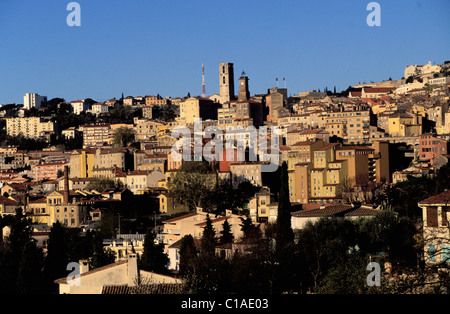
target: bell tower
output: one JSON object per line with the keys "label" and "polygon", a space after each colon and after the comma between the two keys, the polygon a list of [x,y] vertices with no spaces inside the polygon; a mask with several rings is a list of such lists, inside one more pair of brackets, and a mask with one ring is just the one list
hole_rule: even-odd
{"label": "bell tower", "polygon": [[248,86],[248,78],[244,71],[243,71],[239,79],[239,84],[238,101],[245,101],[250,99],[250,94]]}
{"label": "bell tower", "polygon": [[220,63],[219,66],[219,75],[220,83],[219,81],[220,90],[220,94],[222,102],[229,102],[234,99],[235,95],[234,94],[234,76],[233,63]]}

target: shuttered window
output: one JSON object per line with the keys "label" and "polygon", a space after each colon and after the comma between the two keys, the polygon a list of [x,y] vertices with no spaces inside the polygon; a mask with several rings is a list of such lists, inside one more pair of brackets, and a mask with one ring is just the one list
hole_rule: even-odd
{"label": "shuttered window", "polygon": [[438,227],[438,223],[437,208],[435,207],[428,207],[427,210],[427,226],[430,227]]}

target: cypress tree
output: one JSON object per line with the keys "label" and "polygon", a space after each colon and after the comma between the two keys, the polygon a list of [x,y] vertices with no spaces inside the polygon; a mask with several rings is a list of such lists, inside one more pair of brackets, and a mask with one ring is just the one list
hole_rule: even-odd
{"label": "cypress tree", "polygon": [[223,244],[229,243],[233,242],[234,238],[233,234],[231,232],[231,226],[228,221],[227,218],[223,224],[223,227],[221,232],[220,243]]}
{"label": "cypress tree", "polygon": [[281,182],[279,198],[278,209],[277,226],[276,239],[277,249],[281,249],[290,243],[294,240],[294,235],[291,224],[291,206],[289,194],[289,181],[288,176],[287,163],[283,162],[281,169],[281,173],[280,178]]}
{"label": "cypress tree", "polygon": [[145,270],[154,272],[159,273],[163,273],[167,271],[166,267],[169,261],[168,257],[164,252],[164,248],[163,244],[155,243],[156,235],[153,231],[149,229],[146,234],[144,241],[144,249],[142,257],[140,261],[140,267]]}
{"label": "cypress tree", "polygon": [[180,262],[179,267],[179,272],[181,276],[185,276],[192,273],[194,269],[196,261],[197,255],[197,250],[192,235],[188,234],[182,238],[179,251]]}
{"label": "cypress tree", "polygon": [[209,215],[210,214],[207,214],[206,219],[206,223],[201,240],[201,254],[204,256],[212,256],[215,254],[216,238],[216,233],[212,225],[212,221]]}

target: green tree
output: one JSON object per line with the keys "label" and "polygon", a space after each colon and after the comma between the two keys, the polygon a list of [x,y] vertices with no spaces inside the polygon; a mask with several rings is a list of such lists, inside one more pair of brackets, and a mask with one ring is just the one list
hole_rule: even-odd
{"label": "green tree", "polygon": [[55,280],[64,277],[68,274],[66,269],[69,262],[71,262],[69,259],[69,250],[68,246],[69,240],[69,233],[66,227],[65,227],[58,221],[53,224],[53,225],[50,231],[47,247],[47,254],[45,259],[44,270],[44,275],[48,284],[50,291],[57,292],[57,286],[52,282]]}
{"label": "green tree", "polygon": [[146,234],[144,241],[144,249],[142,257],[139,263],[141,268],[145,270],[154,272],[159,273],[163,273],[167,272],[167,265],[169,261],[167,254],[164,253],[164,243],[155,243],[156,235],[153,231],[149,229]]}
{"label": "green tree", "polygon": [[215,253],[215,247],[217,243],[216,234],[216,233],[212,224],[212,221],[209,215],[210,214],[207,214],[206,219],[206,224],[204,228],[203,227],[203,232],[201,240],[201,251],[200,255],[204,257],[205,256],[213,256]]}
{"label": "green tree", "polygon": [[95,232],[93,238],[93,254],[91,258],[91,263],[90,263],[93,269],[101,267],[112,263],[115,261],[115,257],[113,252],[109,249],[105,249],[103,245],[103,237],[101,233],[102,232]]}
{"label": "green tree", "polygon": [[113,146],[121,148],[126,147],[130,144],[132,144],[135,140],[135,132],[133,129],[125,127],[120,127],[114,132],[113,137]]}
{"label": "green tree", "polygon": [[241,231],[243,232],[243,236],[242,240],[246,242],[252,243],[256,243],[260,240],[261,240],[262,235],[260,227],[255,225],[252,220],[250,216],[246,216],[246,218],[240,218],[241,220]]}
{"label": "green tree", "polygon": [[225,221],[222,226],[223,226],[222,230],[220,232],[221,234],[220,239],[220,243],[223,244],[229,243],[233,242],[234,238],[234,237],[231,231],[231,226],[226,218]]}
{"label": "green tree", "polygon": [[31,221],[24,216],[21,208],[17,208],[14,218],[10,219],[2,219],[2,224],[6,224],[11,227],[9,237],[5,239],[0,247],[0,291],[10,294],[23,294],[38,293],[44,291],[41,286],[42,284],[42,271],[43,255],[42,250],[38,249],[35,241],[32,237]]}
{"label": "green tree", "polygon": [[281,182],[280,189],[280,193],[278,205],[278,209],[276,239],[277,251],[281,250],[294,240],[294,234],[291,225],[291,206],[289,192],[289,180],[288,176],[287,163],[283,162],[281,169],[281,174],[280,178]]}
{"label": "green tree", "polygon": [[123,188],[123,183],[120,181],[107,178],[95,178],[94,180],[88,183],[85,189],[88,191],[96,190],[97,191],[102,192],[108,189],[109,189]]}
{"label": "green tree", "polygon": [[184,236],[181,240],[179,252],[180,261],[179,268],[179,272],[181,276],[186,276],[192,274],[195,267],[196,260],[197,256],[197,251],[193,237],[189,234]]}
{"label": "green tree", "polygon": [[337,265],[346,263],[348,257],[348,253],[355,249],[357,242],[357,226],[351,221],[347,219],[324,217],[315,222],[308,221],[304,227],[298,233],[298,246],[299,252],[304,260],[309,271],[309,274],[312,280],[313,287],[317,289],[321,281],[327,274],[330,269]]}
{"label": "green tree", "polygon": [[17,287],[17,292],[20,294],[41,294],[44,292],[42,288],[44,279],[43,272],[42,272],[44,256],[42,249],[39,249],[36,244],[36,241],[32,240],[27,242],[24,247],[22,252],[22,256],[18,266]]}
{"label": "green tree", "polygon": [[208,163],[195,161],[188,162],[184,162],[173,178],[169,181],[168,185],[169,191],[168,195],[177,203],[187,205],[192,212],[199,206],[205,210],[210,210],[215,206],[210,202],[216,186],[216,177]]}

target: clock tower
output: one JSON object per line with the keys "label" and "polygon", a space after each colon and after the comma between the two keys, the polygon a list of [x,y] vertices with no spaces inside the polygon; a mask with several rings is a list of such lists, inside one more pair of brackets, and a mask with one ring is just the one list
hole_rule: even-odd
{"label": "clock tower", "polygon": [[249,100],[250,96],[248,85],[248,78],[245,73],[243,71],[239,79],[239,84],[238,101],[244,101]]}

